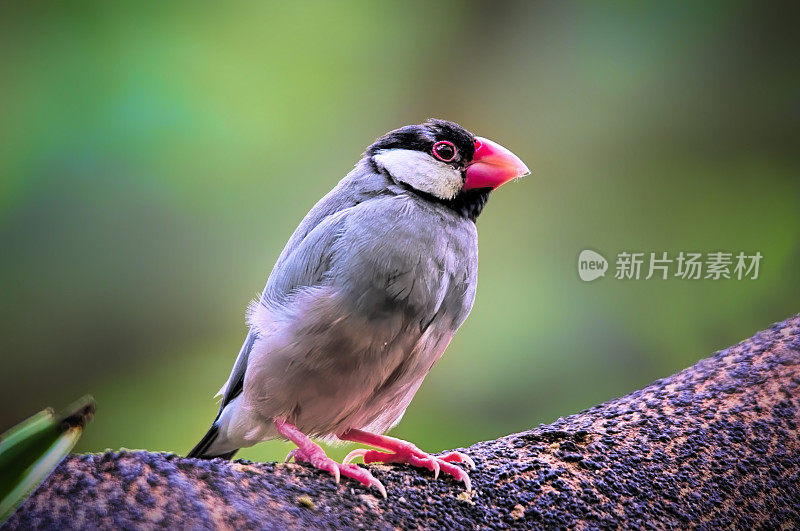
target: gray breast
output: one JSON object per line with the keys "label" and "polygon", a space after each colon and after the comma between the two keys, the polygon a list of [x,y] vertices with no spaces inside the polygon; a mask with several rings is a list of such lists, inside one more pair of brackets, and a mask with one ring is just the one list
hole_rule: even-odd
{"label": "gray breast", "polygon": [[295,289],[279,308],[273,305],[259,306],[251,319],[255,326],[263,328],[247,373],[246,394],[251,406],[266,416],[285,415],[306,433],[318,436],[336,435],[348,428],[363,428],[383,432],[398,421],[420,384],[472,308],[477,278],[477,234],[474,224],[443,207],[406,194],[376,198],[343,214],[332,229],[336,235],[324,249],[316,247],[314,252],[324,251],[325,272],[317,285]]}

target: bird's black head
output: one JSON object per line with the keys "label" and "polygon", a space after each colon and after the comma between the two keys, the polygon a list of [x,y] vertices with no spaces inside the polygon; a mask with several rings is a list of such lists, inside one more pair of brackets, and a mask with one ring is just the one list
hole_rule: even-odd
{"label": "bird's black head", "polygon": [[498,144],[484,138],[478,137],[454,122],[430,118],[426,123],[406,126],[392,131],[380,137],[366,150],[365,155],[378,171],[385,173],[395,182],[407,190],[444,205],[474,221],[480,213],[491,191],[511,179],[528,173],[527,167],[512,153]]}
{"label": "bird's black head", "polygon": [[387,133],[376,140],[366,151],[366,155],[372,156],[383,150],[396,149],[420,151],[429,155],[456,168],[463,169],[471,161],[475,151],[475,136],[457,123],[439,119],[430,119],[424,123],[405,126]]}

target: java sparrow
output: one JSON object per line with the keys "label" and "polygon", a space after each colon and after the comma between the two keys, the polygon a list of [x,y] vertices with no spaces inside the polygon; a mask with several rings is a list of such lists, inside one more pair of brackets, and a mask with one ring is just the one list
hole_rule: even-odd
{"label": "java sparrow", "polygon": [[[350,173],[311,209],[292,235],[273,268],[261,297],[251,304],[247,312],[249,331],[228,379],[218,394],[222,396],[219,412],[208,432],[187,456],[230,459],[237,450],[273,438],[284,438],[298,445],[287,457],[332,473],[338,482],[341,474],[387,494],[382,484],[367,470],[349,462],[360,455],[365,462],[402,463],[448,473],[471,489],[468,474],[454,463],[473,465],[471,458],[457,451],[435,457],[404,441],[381,435],[399,422],[418,388],[472,309],[477,284],[478,242],[475,222],[492,191],[508,181],[531,173],[523,162],[509,150],[488,139],[476,136],[454,122],[432,119],[422,124],[405,126],[380,136],[366,151]],[[354,450],[338,465],[309,437],[363,443],[383,450]]]}

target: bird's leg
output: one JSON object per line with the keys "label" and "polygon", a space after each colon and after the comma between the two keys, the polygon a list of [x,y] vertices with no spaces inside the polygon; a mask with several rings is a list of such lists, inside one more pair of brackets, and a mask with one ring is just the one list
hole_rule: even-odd
{"label": "bird's leg", "polygon": [[372,486],[378,489],[384,498],[387,498],[386,490],[382,483],[372,475],[369,471],[354,464],[339,464],[325,454],[324,450],[296,427],[282,419],[275,419],[274,423],[278,432],[290,441],[296,444],[297,448],[291,451],[287,457],[287,461],[293,457],[296,462],[307,462],[317,469],[329,472],[334,476],[337,483],[339,483],[341,475],[354,479],[368,487]]}
{"label": "bird's leg", "polygon": [[473,460],[465,454],[460,452],[451,452],[441,456],[434,456],[422,451],[412,443],[388,436],[378,435],[356,429],[351,429],[338,436],[339,439],[361,443],[376,447],[389,452],[361,449],[354,450],[347,455],[343,462],[346,466],[356,457],[361,456],[366,464],[375,462],[390,463],[405,463],[417,467],[426,468],[434,472],[434,476],[438,477],[440,471],[453,476],[456,480],[464,482],[467,491],[471,491],[471,484],[468,474],[462,469],[451,463],[463,463],[472,469],[475,465]]}

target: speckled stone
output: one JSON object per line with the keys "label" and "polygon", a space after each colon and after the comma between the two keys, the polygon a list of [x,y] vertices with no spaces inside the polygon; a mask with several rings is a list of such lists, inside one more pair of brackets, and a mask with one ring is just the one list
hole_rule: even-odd
{"label": "speckled stone", "polygon": [[372,471],[388,488],[388,501],[349,480],[337,486],[329,476],[301,465],[188,459],[174,455],[139,451],[69,456],[6,524],[3,529],[185,528],[202,529],[345,528],[606,528],[799,528],[800,520],[800,316],[795,316],[733,347],[724,350],[679,373],[623,397],[535,429],[462,449],[474,458],[478,467],[470,473],[476,491],[469,497],[450,479],[434,480],[430,473],[404,467],[372,466]]}

